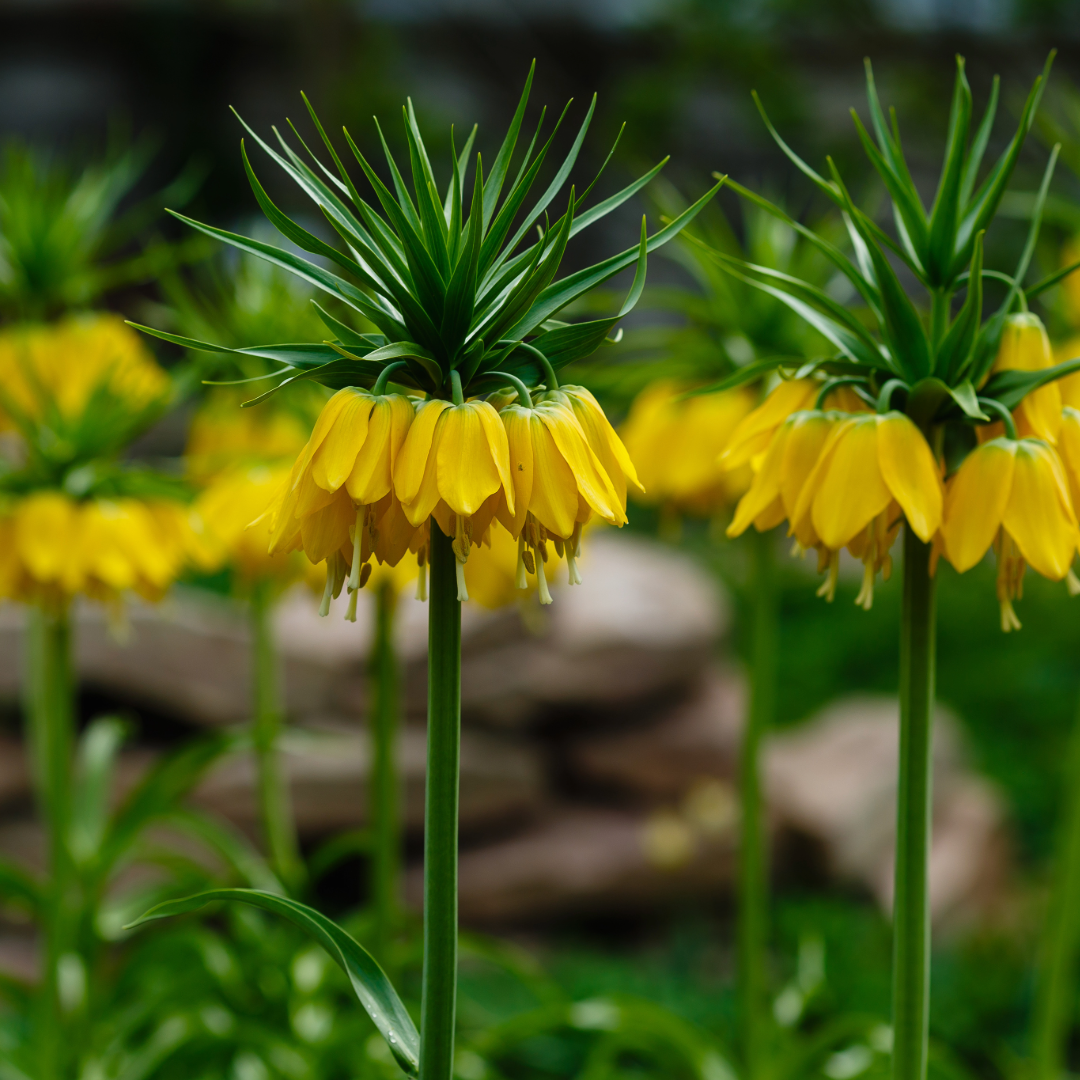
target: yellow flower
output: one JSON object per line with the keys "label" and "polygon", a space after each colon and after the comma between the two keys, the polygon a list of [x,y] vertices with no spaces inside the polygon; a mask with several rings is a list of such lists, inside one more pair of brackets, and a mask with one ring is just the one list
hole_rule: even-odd
{"label": "yellow flower", "polygon": [[219,393],[210,397],[192,419],[185,456],[188,475],[198,484],[208,483],[219,473],[232,470],[237,464],[266,464],[294,458],[300,453],[309,436],[309,428],[298,413],[282,408],[240,408],[237,395]]}
{"label": "yellow flower", "polygon": [[573,411],[585,435],[586,440],[597,457],[614,488],[620,504],[625,511],[626,503],[627,481],[644,494],[645,489],[639,478],[631,455],[592,393],[584,387],[569,384],[561,386],[559,390],[542,396],[544,400],[565,400]]}
{"label": "yellow flower", "polygon": [[[313,563],[323,562],[335,551],[347,550],[352,563],[350,592],[358,588],[361,568],[372,552],[378,520],[386,514],[392,502],[393,472],[414,416],[411,399],[395,394],[375,396],[365,390],[350,387],[338,391],[324,406],[312,433],[269,508],[270,554],[302,549]],[[371,543],[363,550],[365,536]]]}
{"label": "yellow flower", "polygon": [[[594,513],[609,524],[621,526],[626,522],[624,480],[621,496],[604,464],[590,446],[585,433],[565,395],[555,391],[533,406],[509,404],[498,413],[505,428],[514,490],[514,502],[500,501],[497,510],[498,519],[518,544],[518,584],[526,588],[526,571],[537,574],[543,604],[551,601],[545,578],[546,542],[552,539],[561,557],[566,552],[572,585],[580,582],[576,561],[579,556],[582,528]],[[613,454],[611,462],[621,478],[625,475]]]}
{"label": "yellow flower", "polygon": [[189,509],[179,503],[162,501],[144,502],[133,498],[99,499],[77,502],[57,491],[42,491],[31,494],[9,506],[0,518],[4,553],[0,578],[5,595],[15,600],[65,606],[77,592],[105,602],[117,602],[126,591],[134,591],[148,600],[158,600],[183,568],[193,548],[195,533]]}
{"label": "yellow flower", "polygon": [[793,413],[812,408],[822,387],[815,379],[783,380],[772,390],[761,404],[750,412],[738,423],[720,457],[720,463],[728,471],[749,464],[757,468],[775,433],[782,423]]}
{"label": "yellow flower", "polygon": [[120,403],[132,417],[165,398],[170,388],[170,379],[146,348],[141,337],[114,314],[73,316],[53,325],[15,327],[0,333],[0,414],[8,410],[32,422],[51,421],[55,413],[64,421],[77,421],[94,402],[106,396]]}
{"label": "yellow flower", "polygon": [[701,514],[711,514],[740,498],[753,477],[748,464],[732,470],[721,467],[719,458],[739,424],[754,409],[755,395],[745,387],[726,392],[682,397],[691,386],[663,379],[649,386],[636,397],[622,432],[630,457],[638,464],[645,495],[644,501]]}
{"label": "yellow flower", "polygon": [[957,571],[964,572],[979,562],[993,544],[998,556],[998,595],[1003,631],[1020,627],[1011,603],[1022,595],[1022,580],[1025,564],[1054,581],[1067,577],[1079,538],[1065,473],[1057,454],[1047,443],[1029,438],[1019,439],[997,438],[978,447],[969,454],[948,484],[941,531],[944,553]]}
{"label": "yellow flower", "polygon": [[[1006,318],[998,353],[992,369],[993,373],[1010,370],[1037,371],[1050,367],[1054,362],[1047,333],[1040,319],[1032,313],[1016,313]],[[1020,437],[1030,435],[1051,443],[1056,442],[1060,420],[1062,401],[1061,391],[1057,382],[1052,382],[1028,393],[1013,412]],[[982,436],[995,436],[1002,430],[997,424],[979,430]]]}
{"label": "yellow flower", "polygon": [[468,599],[463,569],[475,537],[479,540],[492,520],[502,499],[512,515],[515,505],[506,432],[495,408],[489,402],[471,401],[458,405],[434,398],[419,405],[394,469],[394,490],[407,520],[416,527],[434,517],[445,534],[454,537],[454,549],[457,559],[459,599]]}
{"label": "yellow flower", "polygon": [[[792,424],[792,431],[803,429],[807,447],[821,446],[815,462],[806,475],[790,515],[791,532],[803,547],[817,546],[821,560],[828,551],[829,576],[820,593],[831,599],[835,588],[840,548],[846,547],[864,562],[864,580],[857,602],[867,610],[872,605],[874,578],[880,570],[888,577],[891,567],[889,549],[896,536],[901,514],[917,537],[928,543],[938,531],[942,520],[943,490],[938,467],[928,443],[913,422],[902,413],[892,412],[882,415],[834,415],[828,435],[822,443],[820,422]],[[788,499],[793,497],[795,484],[790,485]],[[799,451],[792,446],[792,458]]]}
{"label": "yellow flower", "polygon": [[288,465],[252,465],[242,463],[218,474],[196,500],[193,509],[203,527],[200,543],[201,562],[206,570],[230,564],[247,584],[264,579],[273,579],[283,584],[298,578],[303,571],[294,557],[284,553],[269,554],[270,524],[264,512],[273,497],[286,483],[290,470]]}

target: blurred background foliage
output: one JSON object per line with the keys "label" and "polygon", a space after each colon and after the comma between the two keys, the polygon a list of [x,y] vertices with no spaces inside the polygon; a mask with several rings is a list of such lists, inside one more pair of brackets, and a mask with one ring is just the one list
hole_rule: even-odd
{"label": "blurred background foliage", "polygon": [[[1080,223],[1080,7],[1077,0],[482,0],[236,0],[110,3],[22,0],[0,6],[0,232],[35,229],[34,207],[51,197],[51,176],[76,173],[108,149],[110,170],[85,169],[71,213],[120,223],[78,234],[92,237],[94,251],[74,250],[62,234],[39,237],[40,264],[21,266],[0,252],[0,313],[6,318],[52,314],[19,307],[19,276],[48,276],[59,259],[66,269],[56,308],[101,302],[139,321],[232,345],[320,337],[325,333],[302,291],[262,266],[200,250],[160,208],[181,205],[196,219],[247,232],[255,213],[230,104],[260,133],[289,115],[307,132],[299,90],[307,92],[330,131],[345,123],[364,152],[377,148],[370,115],[379,114],[394,152],[401,150],[397,110],[410,93],[423,126],[480,124],[480,148],[508,122],[530,59],[539,61],[530,114],[572,96],[579,114],[596,91],[599,110],[579,170],[591,176],[624,120],[627,126],[604,184],[616,191],[637,168],[673,156],[648,203],[625,207],[567,251],[569,270],[619,246],[644,208],[654,217],[700,194],[717,170],[781,202],[792,215],[827,232],[837,226],[769,138],[749,95],[755,87],[783,137],[816,168],[830,151],[854,191],[871,190],[848,107],[863,108],[863,56],[871,55],[882,98],[898,108],[911,169],[928,199],[933,193],[956,51],[963,54],[977,103],[986,100],[994,73],[1002,75],[1002,113],[1011,121],[1051,47],[1060,49],[1038,127],[1020,162],[1004,222],[987,238],[988,265],[1013,265],[1049,141],[1065,143],[1032,278],[1054,271]],[[939,696],[963,721],[973,759],[1008,795],[1023,869],[1036,886],[1045,878],[1079,686],[1080,611],[1061,588],[1031,576],[1020,613],[1025,629],[1007,637],[1000,634],[989,565],[961,577],[941,568]],[[669,350],[693,356],[695,372],[721,372],[769,350],[812,355],[819,345],[787,312],[741,290],[700,259],[691,242],[650,261],[648,293],[626,325],[625,339],[583,374],[617,416]],[[706,1030],[732,1036],[730,934],[715,932],[729,912],[677,910],[664,923],[568,926],[543,944],[548,968],[570,1000],[628,991],[659,1001]],[[792,726],[843,691],[895,689],[899,583],[882,586],[870,614],[854,607],[857,580],[844,580],[831,608],[814,597],[810,568],[795,562],[783,566],[779,724]],[[1022,1039],[1031,945],[1023,933],[1000,928],[950,942],[936,966],[932,1031],[979,1072],[1009,1071],[1000,1048]],[[801,942],[816,933],[825,944],[827,983],[814,1009],[888,1016],[889,934],[868,897],[823,895],[799,881],[781,884],[777,915],[777,986],[794,975]],[[154,970],[182,968],[185,949],[212,959],[185,969],[201,1014],[174,1018],[208,1031],[192,1076],[214,1074],[215,994],[228,996],[227,963],[192,927],[145,945],[156,953],[135,970],[150,983],[116,988],[129,1010],[149,1002]],[[823,274],[800,246],[725,191],[695,230],[726,250]],[[273,948],[286,959],[265,981],[249,1025],[252,1044],[274,1040],[322,984],[303,968],[301,942],[276,928]],[[740,593],[742,551],[710,540],[706,525],[688,523],[682,542]],[[463,1018],[506,1003],[498,984],[481,971],[463,976]],[[560,1076],[559,1054],[582,1050],[539,1041],[535,1059],[503,1063],[507,1076]],[[275,172],[254,163],[270,195],[312,230],[330,235]],[[1058,341],[1076,331],[1061,289],[1054,289],[1041,310]],[[180,452],[184,425],[173,422],[141,446],[154,455]],[[231,930],[228,947],[242,953],[269,931],[246,915]],[[656,512],[634,507],[630,527],[655,531]],[[251,377],[260,371],[222,367],[207,377]],[[167,241],[183,242],[183,258],[157,256]],[[100,266],[108,272],[72,273],[80,262]],[[261,1075],[233,1066],[238,1080],[261,1080]],[[314,1004],[299,1024],[319,1022]],[[132,1076],[153,1073],[149,1057]],[[565,151],[575,126],[557,138]],[[117,141],[117,124],[136,138]]]}

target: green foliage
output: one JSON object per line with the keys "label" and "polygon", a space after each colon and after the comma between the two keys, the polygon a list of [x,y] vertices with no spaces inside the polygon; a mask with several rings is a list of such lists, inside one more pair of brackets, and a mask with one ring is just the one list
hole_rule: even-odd
{"label": "green foliage", "polygon": [[[596,107],[593,101],[569,151],[543,193],[526,209],[527,202],[567,109],[541,144],[543,116],[511,180],[511,168],[532,84],[531,70],[519,105],[486,179],[478,153],[469,197],[468,168],[475,128],[459,154],[451,132],[450,179],[441,195],[410,101],[403,111],[412,191],[382,140],[394,191],[388,189],[345,130],[345,140],[375,195],[381,213],[363,198],[309,104],[310,116],[334,164],[333,171],[310,154],[314,169],[276,131],[281,153],[248,128],[251,137],[319,207],[349,254],[325,242],[281,212],[263,189],[244,151],[245,170],[261,209],[283,236],[305,251],[333,264],[345,277],[279,247],[182,218],[199,231],[290,272],[333,297],[378,332],[369,334],[333,320],[336,339],[322,344],[288,344],[259,349],[234,350],[143,327],[146,331],[187,348],[277,360],[280,386],[299,378],[313,378],[329,386],[372,385],[387,362],[405,360],[396,383],[450,398],[451,372],[457,372],[466,395],[490,392],[507,385],[502,371],[535,386],[544,374],[532,346],[558,368],[591,354],[637,301],[643,283],[646,255],[675,237],[715,193],[719,184],[663,229],[640,243],[620,254],[556,280],[566,246],[574,235],[624,204],[658,173],[663,162],[623,189],[584,211],[582,207],[599,174],[580,197],[572,186],[564,212],[552,223],[549,211],[573,169]],[[636,265],[635,283],[616,316],[570,325],[555,318],[563,309],[621,271]]]}
{"label": "green foliage", "polygon": [[153,148],[147,143],[112,150],[100,161],[89,164],[61,161],[12,140],[0,150],[0,314],[14,320],[40,320],[52,318],[70,309],[86,307],[112,289],[150,280],[190,252],[161,244],[134,255],[127,249],[157,214],[161,198],[178,204],[188,200],[201,179],[194,169],[181,176],[157,198],[124,209],[124,203],[146,170]]}
{"label": "green foliage", "polygon": [[[1015,133],[991,168],[979,179],[996,112],[997,82],[976,132],[971,131],[972,100],[961,57],[958,61],[945,153],[936,196],[930,209],[925,208],[908,168],[894,111],[888,121],[879,101],[870,64],[866,68],[871,134],[852,110],[863,150],[888,193],[896,231],[896,240],[854,202],[833,160],[828,158],[828,180],[795,154],[772,126],[759,101],[762,119],[785,155],[842,214],[854,258],[803,226],[799,232],[846,277],[865,306],[860,311],[837,302],[827,291],[803,279],[713,250],[712,257],[730,274],[785,303],[833,343],[835,355],[814,367],[859,388],[868,402],[887,409],[899,394],[906,411],[921,424],[989,422],[975,396],[1010,408],[1035,387],[1080,369],[1080,363],[1060,365],[1048,371],[999,376],[985,387],[1006,317],[1017,302],[1027,308],[1023,285],[1033,255],[1057,155],[1052,152],[1032,208],[1027,242],[1012,276],[983,267],[983,236],[995,217],[1035,115],[1053,54],[1028,96]],[[930,299],[928,316],[915,306],[892,263],[897,259],[923,288]],[[1009,286],[999,307],[983,322],[984,280],[1003,280]],[[731,185],[743,196],[796,227],[779,207],[737,185]],[[738,371],[717,388],[737,385],[747,374]],[[954,315],[954,296],[964,288],[967,296]],[[1033,294],[1049,286],[1045,281],[1036,283]]]}

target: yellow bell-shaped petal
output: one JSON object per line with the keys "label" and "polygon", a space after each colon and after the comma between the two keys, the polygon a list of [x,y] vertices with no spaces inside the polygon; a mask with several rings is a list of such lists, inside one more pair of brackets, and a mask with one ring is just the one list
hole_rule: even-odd
{"label": "yellow bell-shaped petal", "polygon": [[1071,506],[1065,476],[1055,452],[1049,445],[1032,439],[1021,439],[1017,446],[1012,488],[1002,521],[1003,527],[1013,538],[1027,563],[1042,576],[1052,580],[1062,580],[1067,574],[1077,549],[1078,539],[1076,520]]}
{"label": "yellow bell-shaped petal", "polygon": [[[1054,364],[1048,336],[1041,320],[1033,312],[1011,314],[1006,320],[997,356],[992,369],[994,373],[1012,370],[1032,372],[1046,369]],[[1058,382],[1052,382],[1027,394],[1013,412],[1020,436],[1030,435],[1052,443],[1057,439],[1062,403]]]}
{"label": "yellow bell-shaped petal", "polygon": [[721,456],[721,463],[725,469],[733,469],[751,462],[766,450],[777,428],[792,413],[812,408],[822,385],[818,382],[807,379],[781,381],[760,405],[743,418],[735,428]]}
{"label": "yellow bell-shaped petal", "polygon": [[1057,448],[1069,487],[1074,513],[1080,509],[1080,411],[1070,405],[1062,409],[1062,415]]}
{"label": "yellow bell-shaped petal", "polygon": [[573,385],[563,385],[558,392],[566,397],[585,435],[587,443],[596,455],[615,490],[621,506],[625,510],[627,481],[640,491],[645,492],[630,454],[592,393],[584,387]]}
{"label": "yellow bell-shaped petal", "polygon": [[999,438],[983,444],[971,452],[948,482],[941,530],[945,555],[958,572],[964,572],[980,562],[997,536],[1011,493],[1016,460],[1017,441]]}
{"label": "yellow bell-shaped petal", "polygon": [[885,484],[903,511],[908,523],[916,535],[925,542],[929,542],[939,529],[942,520],[944,493],[937,464],[924,436],[908,417],[898,411],[876,417],[878,460]]}

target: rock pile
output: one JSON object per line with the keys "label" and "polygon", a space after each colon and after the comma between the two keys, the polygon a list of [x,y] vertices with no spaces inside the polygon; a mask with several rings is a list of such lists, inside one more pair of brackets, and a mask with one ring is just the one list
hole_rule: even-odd
{"label": "rock pile", "polygon": [[[729,889],[735,865],[737,828],[737,752],[745,698],[742,676],[721,656],[729,612],[712,579],[681,554],[637,538],[601,532],[591,538],[584,586],[559,591],[551,608],[486,612],[466,606],[463,629],[463,691],[461,915],[467,922],[503,925],[589,912],[650,908],[681,898],[720,896]],[[219,599],[187,591],[156,607],[132,605],[127,643],[116,643],[95,609],[78,613],[77,660],[80,682],[100,700],[144,714],[144,744],[131,751],[120,772],[129,781],[155,757],[155,722],[172,732],[241,724],[248,711],[249,638],[242,610]],[[769,744],[765,771],[777,852],[785,852],[785,835],[811,841],[826,873],[856,881],[888,905],[896,744],[896,703],[874,699],[848,702]],[[311,596],[301,591],[284,598],[275,616],[289,725],[283,756],[301,836],[307,844],[365,821],[369,749],[363,724],[369,695],[363,668],[371,637],[371,597],[362,592],[357,624],[317,617]],[[964,769],[949,722],[942,718],[936,751],[938,795],[933,862],[934,911],[944,919],[970,909],[1005,864],[1002,811],[990,790]],[[397,617],[405,718],[400,749],[406,827],[417,837],[423,816],[426,605],[403,598]],[[26,821],[30,778],[14,732],[0,744],[0,852],[35,862],[34,827]],[[257,837],[253,762],[239,754],[221,763],[198,789],[194,799]],[[0,701],[18,701],[21,619],[17,609],[0,610]],[[406,887],[412,900],[420,895],[420,867],[411,867]]]}

